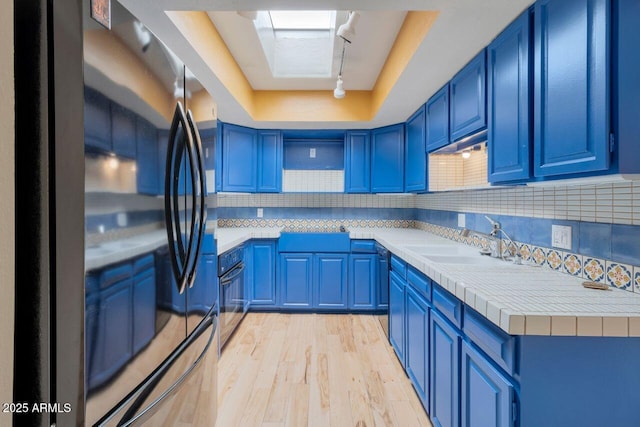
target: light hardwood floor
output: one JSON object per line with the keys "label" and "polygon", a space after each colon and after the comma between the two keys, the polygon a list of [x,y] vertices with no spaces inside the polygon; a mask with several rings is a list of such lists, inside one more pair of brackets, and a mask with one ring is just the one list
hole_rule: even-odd
{"label": "light hardwood floor", "polygon": [[218,426],[265,426],[316,426],[321,427],[356,426],[361,427],[384,426],[431,426],[429,419],[375,317],[370,315],[332,315],[308,314],[249,313],[225,348],[219,362]]}

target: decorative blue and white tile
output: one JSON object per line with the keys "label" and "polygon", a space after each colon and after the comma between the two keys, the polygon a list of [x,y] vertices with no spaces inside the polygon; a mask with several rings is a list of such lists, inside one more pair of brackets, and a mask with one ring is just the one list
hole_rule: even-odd
{"label": "decorative blue and white tile", "polygon": [[565,253],[563,260],[563,266],[562,270],[566,273],[574,276],[581,277],[582,275],[582,263],[583,259],[582,255],[575,254],[571,253]]}
{"label": "decorative blue and white tile", "polygon": [[554,270],[561,270],[563,263],[563,252],[553,249],[549,249],[547,253],[546,260],[546,266]]}
{"label": "decorative blue and white tile", "polygon": [[520,247],[520,254],[522,258],[523,261],[529,261],[531,258],[532,252],[531,247],[527,244],[521,244]]}
{"label": "decorative blue and white tile", "polygon": [[582,277],[589,280],[597,282],[606,282],[605,273],[605,261],[600,259],[588,257],[584,257],[583,268],[583,272]]}
{"label": "decorative blue and white tile", "polygon": [[606,280],[608,285],[622,289],[631,291],[633,290],[632,285],[633,275],[631,266],[610,261],[606,261]]}
{"label": "decorative blue and white tile", "polygon": [[546,261],[547,254],[545,249],[540,247],[533,247],[533,248],[530,259],[537,265],[543,265],[547,262]]}
{"label": "decorative blue and white tile", "polygon": [[634,276],[633,284],[634,292],[639,293],[640,293],[640,266],[634,266],[633,269],[633,278]]}

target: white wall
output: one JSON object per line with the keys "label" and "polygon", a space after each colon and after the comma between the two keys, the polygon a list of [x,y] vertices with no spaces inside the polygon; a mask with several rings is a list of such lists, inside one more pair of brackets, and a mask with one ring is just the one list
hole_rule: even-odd
{"label": "white wall", "polygon": [[[14,96],[13,73],[13,2],[3,2],[2,11],[0,15],[0,136],[0,190],[0,237],[0,300],[0,402],[12,402],[13,355],[14,303]],[[10,416],[0,412],[0,427],[11,426],[12,422]]]}

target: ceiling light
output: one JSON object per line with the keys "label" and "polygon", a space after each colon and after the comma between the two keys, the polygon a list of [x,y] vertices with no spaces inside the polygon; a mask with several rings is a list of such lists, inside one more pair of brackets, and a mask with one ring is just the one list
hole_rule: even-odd
{"label": "ceiling light", "polygon": [[360,16],[358,12],[351,11],[349,15],[348,21],[344,24],[343,24],[338,28],[337,35],[343,39],[347,42],[351,43],[351,41],[356,37],[355,27]]}
{"label": "ceiling light", "polygon": [[337,81],[336,87],[333,92],[336,99],[340,99],[344,98],[346,93],[343,87],[343,82],[342,77],[343,76],[339,75]]}
{"label": "ceiling light", "polygon": [[471,152],[469,151],[463,151],[462,154],[461,153],[463,159],[469,159],[471,156]]}
{"label": "ceiling light", "polygon": [[109,168],[113,170],[114,170],[118,169],[119,165],[119,161],[117,157],[116,158],[114,154],[112,154],[109,158],[107,162]]}

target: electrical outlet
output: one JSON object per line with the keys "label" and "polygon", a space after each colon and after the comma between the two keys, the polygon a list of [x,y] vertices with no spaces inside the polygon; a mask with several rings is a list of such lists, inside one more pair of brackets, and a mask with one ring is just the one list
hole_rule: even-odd
{"label": "electrical outlet", "polygon": [[463,213],[458,213],[458,227],[463,228],[467,227],[466,226],[466,215]]}
{"label": "electrical outlet", "polygon": [[310,148],[310,150],[309,154],[310,158],[316,158],[316,148]]}
{"label": "electrical outlet", "polygon": [[571,250],[572,236],[572,227],[570,226],[552,225],[552,246],[558,248],[562,249]]}
{"label": "electrical outlet", "polygon": [[257,218],[263,218],[264,212],[263,208],[257,208]]}

